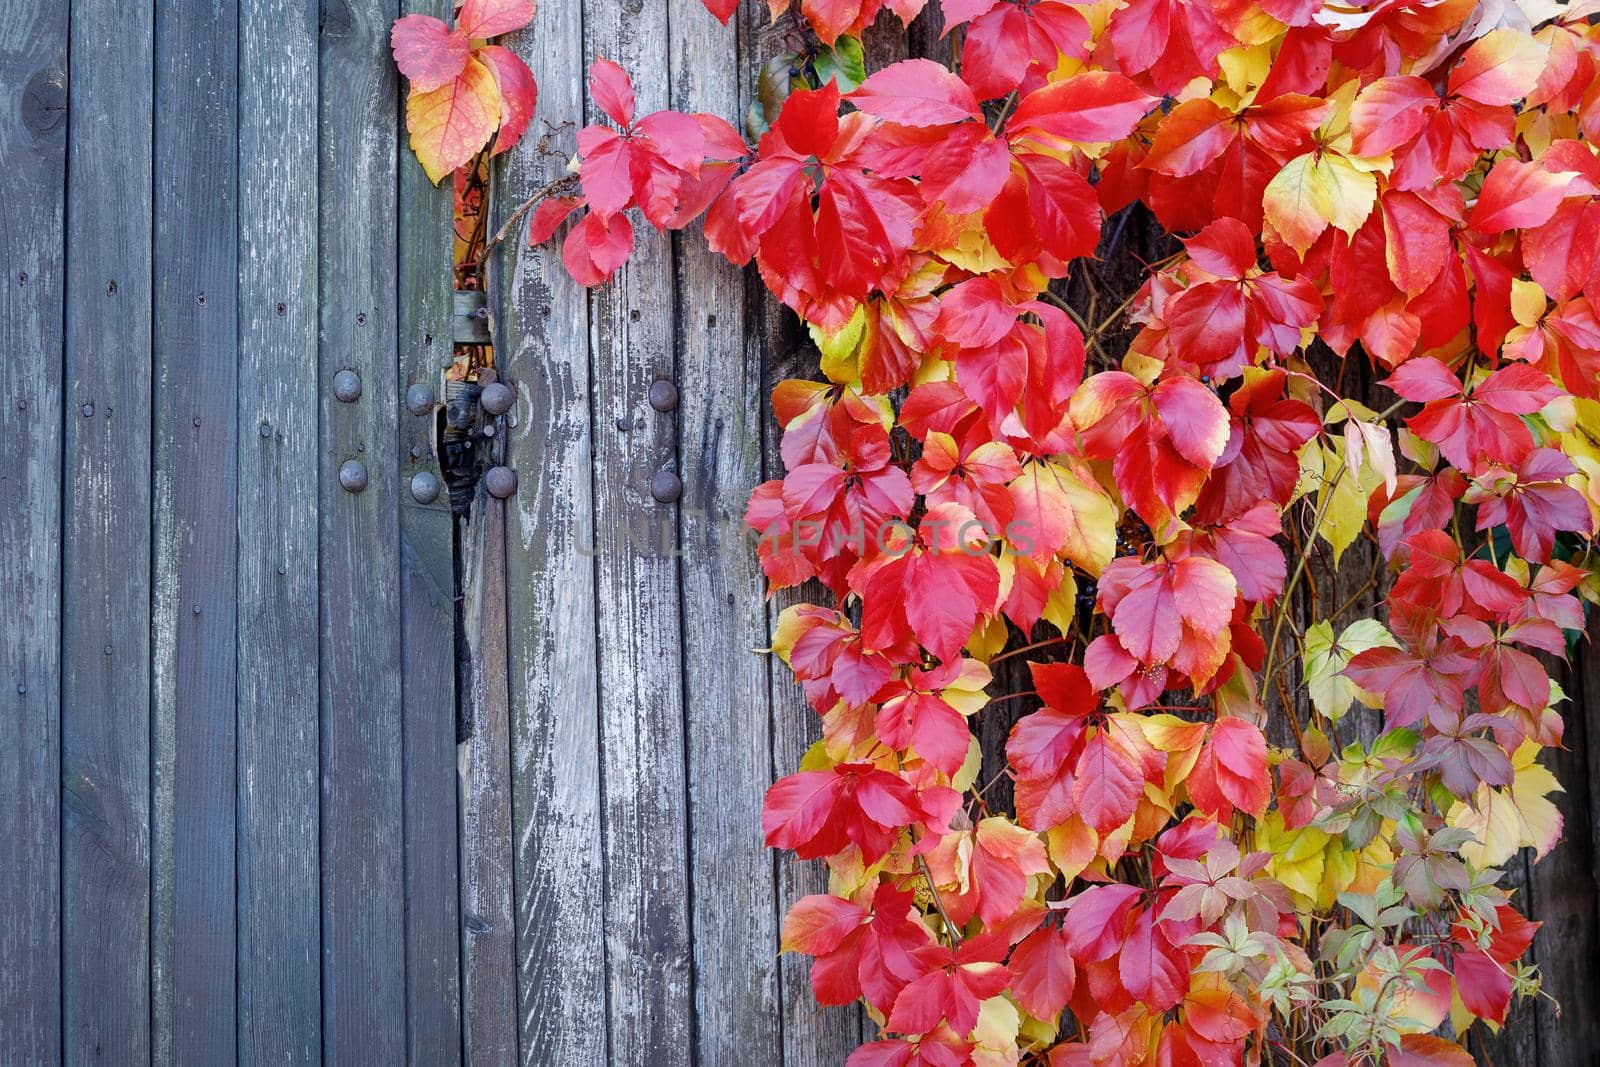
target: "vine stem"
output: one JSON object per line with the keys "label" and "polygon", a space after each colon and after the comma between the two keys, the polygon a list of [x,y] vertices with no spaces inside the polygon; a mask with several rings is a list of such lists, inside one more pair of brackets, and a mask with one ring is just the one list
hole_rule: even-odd
{"label": "vine stem", "polygon": [[1271,679],[1274,660],[1283,624],[1287,615],[1289,602],[1305,570],[1315,538],[1333,498],[1335,490],[1347,467],[1347,460],[1342,458],[1331,479],[1325,480],[1326,492],[1314,513],[1308,545],[1299,555],[1296,565],[1280,599],[1278,607],[1274,614],[1274,622],[1261,675],[1263,679]]}
{"label": "vine stem", "polygon": [[924,855],[917,855],[917,864],[928,886],[932,902],[953,942],[953,946],[959,947],[963,940],[961,934],[946,912],[929,867]]}
{"label": "vine stem", "polygon": [[488,257],[519,225],[529,212],[545,199],[569,193],[577,187],[578,176],[569,174],[542,187],[517,207],[485,246],[478,262],[480,266]]}
{"label": "vine stem", "polygon": [[1041,648],[1073,642],[1074,638],[1066,635],[1053,638],[1049,638],[1001,653],[988,661],[989,665]]}

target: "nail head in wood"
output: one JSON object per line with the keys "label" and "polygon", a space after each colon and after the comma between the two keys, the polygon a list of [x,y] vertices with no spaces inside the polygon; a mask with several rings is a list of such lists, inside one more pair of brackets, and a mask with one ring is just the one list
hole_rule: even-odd
{"label": "nail head in wood", "polygon": [[368,480],[367,470],[362,462],[352,459],[343,463],[339,469],[338,475],[341,486],[351,493],[360,493],[366,488]]}
{"label": "nail head in wood", "polygon": [[515,401],[515,392],[510,386],[500,382],[495,382],[484,387],[480,395],[480,402],[485,411],[494,416],[503,415],[510,411]]}
{"label": "nail head in wood", "polygon": [[359,374],[354,370],[347,368],[339,371],[334,378],[333,388],[335,397],[343,403],[352,403],[359,399],[362,393],[362,384]]}
{"label": "nail head in wood", "polygon": [[671,471],[662,470],[656,473],[652,478],[650,484],[650,491],[653,498],[661,503],[674,503],[681,497],[683,487],[682,482],[678,475]]}
{"label": "nail head in wood", "polygon": [[432,409],[435,401],[433,390],[427,385],[423,383],[415,383],[408,388],[405,395],[405,406],[410,413],[417,416],[427,415]]}
{"label": "nail head in wood", "polygon": [[504,499],[514,494],[517,488],[517,477],[514,470],[506,466],[497,466],[489,469],[483,476],[485,487],[490,494],[499,499]]}
{"label": "nail head in wood", "polygon": [[431,503],[438,498],[440,491],[440,483],[437,477],[430,471],[418,471],[412,477],[410,483],[410,490],[414,498],[418,503],[426,505]]}
{"label": "nail head in wood", "polygon": [[679,392],[674,383],[668,380],[662,379],[652,383],[648,392],[648,401],[651,407],[659,412],[670,412],[677,407],[679,399]]}

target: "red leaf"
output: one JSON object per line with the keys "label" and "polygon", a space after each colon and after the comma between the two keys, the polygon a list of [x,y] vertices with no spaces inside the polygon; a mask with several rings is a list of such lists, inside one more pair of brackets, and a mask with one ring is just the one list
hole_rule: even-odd
{"label": "red leaf", "polygon": [[1166,1011],[1179,1003],[1188,987],[1188,968],[1181,952],[1173,947],[1155,927],[1153,908],[1135,911],[1127,929],[1126,938],[1118,957],[1118,970],[1122,983],[1127,991],[1153,1011]]}
{"label": "red leaf", "polygon": [[868,920],[868,913],[850,900],[828,894],[816,894],[803,897],[792,906],[784,920],[781,937],[781,951],[793,951],[817,957],[834,951],[845,938]]}
{"label": "red leaf", "polygon": [[1525,163],[1512,157],[1497,163],[1484,182],[1470,220],[1472,227],[1484,234],[1496,234],[1508,229],[1540,226],[1551,218],[1572,186],[1575,175],[1571,172],[1552,173],[1536,163]]}
{"label": "red leaf", "polygon": [[391,47],[398,69],[410,81],[413,92],[425,92],[439,88],[455,80],[466,67],[471,45],[466,35],[458,30],[453,31],[439,19],[419,14],[409,14],[395,21],[391,34]]}
{"label": "red leaf", "polygon": [[845,97],[863,111],[889,121],[915,127],[943,125],[981,117],[977,100],[965,82],[943,65],[928,59],[912,59],[893,64],[878,71]]}
{"label": "red leaf", "polygon": [[458,16],[458,26],[471,38],[484,39],[515,31],[528,24],[535,16],[536,6],[531,0],[464,0]]}
{"label": "red leaf", "polygon": [[1086,71],[1052,83],[1029,94],[1021,100],[1007,125],[1007,134],[1014,142],[1026,137],[1082,143],[1110,142],[1128,136],[1139,121],[1158,102],[1123,75],[1104,71]]}
{"label": "red leaf", "polygon": [[522,137],[533,115],[537,102],[537,85],[531,72],[522,59],[508,49],[498,45],[488,45],[477,50],[477,56],[485,62],[495,77],[501,96],[500,128],[496,137],[493,154],[498,155],[511,149]]}
{"label": "red leaf", "polygon": [[1048,1021],[1054,1019],[1071,998],[1074,988],[1075,970],[1063,930],[1053,927],[1042,927],[1020,943],[1012,953],[1009,964],[1014,973],[1011,992],[1021,1006],[1036,1018]]}
{"label": "red leaf", "polygon": [[702,0],[703,5],[725,26],[738,7],[739,0]]}
{"label": "red leaf", "polygon": [[1112,743],[1102,729],[1087,741],[1078,760],[1073,789],[1073,800],[1084,821],[1103,835],[1119,827],[1132,816],[1143,788],[1143,778],[1137,765]]}
{"label": "red leaf", "polygon": [[592,63],[589,73],[589,92],[596,105],[619,126],[626,127],[632,124],[634,115],[635,97],[631,79],[619,65],[607,59],[599,58]]}
{"label": "red leaf", "polygon": [[1438,109],[1441,100],[1424,79],[1414,76],[1391,76],[1377,79],[1362,88],[1351,108],[1350,121],[1353,151],[1360,156],[1376,156],[1390,152],[1411,141],[1422,131],[1429,114]]}
{"label": "red leaf", "polygon": [[534,211],[529,223],[529,245],[538,245],[548,240],[571,213],[583,203],[582,197],[570,196],[546,199]]}
{"label": "red leaf", "polygon": [[581,285],[593,287],[603,283],[626,261],[633,248],[633,228],[626,215],[616,214],[607,219],[591,211],[570,230],[563,244],[563,261],[572,277]]}

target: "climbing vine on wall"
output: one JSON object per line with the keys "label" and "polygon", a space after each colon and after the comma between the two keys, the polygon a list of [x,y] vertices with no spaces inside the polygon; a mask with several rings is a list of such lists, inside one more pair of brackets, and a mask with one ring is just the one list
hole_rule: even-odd
{"label": "climbing vine on wall", "polygon": [[[742,133],[723,115],[638,112],[627,73],[600,58],[589,91],[604,120],[577,133],[577,195],[544,198],[528,221],[533,244],[554,239],[574,279],[602,285],[630,256],[635,218],[664,231],[699,221],[710,247],[759,276],[810,328],[825,381],[783,381],[772,395],[786,474],[755,489],[746,512],[772,589],[809,584],[819,595],[780,614],[772,643],[821,719],[822,740],[768,792],[761,818],[768,844],[828,864],[829,892],[798,900],[784,922],[783,949],[813,956],[812,985],[822,1005],[862,1002],[882,1032],[850,1064],[1465,1064],[1474,1028],[1497,1028],[1539,979],[1524,959],[1534,934],[1501,870],[1524,847],[1545,855],[1562,826],[1540,750],[1561,743],[1560,691],[1548,669],[1581,631],[1600,490],[1600,77],[1600,34],[1584,8],[1426,0],[1337,5],[1318,0],[942,0],[952,66],[917,58],[867,72],[858,38],[885,8],[909,22],[926,0],[771,0],[772,13],[813,36],[767,68]],[[455,28],[398,23],[395,53],[412,82],[414,144],[434,178],[468,160],[493,134],[486,117],[464,135],[431,133],[415,96],[462,84],[514,19],[469,0]],[[1363,540],[1383,563],[1381,616],[1334,628],[1342,610],[1311,590],[1313,559],[1337,562]],[[1153,217],[1171,238],[1127,299],[1101,298],[1099,264],[1129,260],[1128,220]],[[999,765],[985,764],[974,724],[1021,708]],[[528,119],[501,82],[500,137],[514,139]],[[996,676],[1024,661],[1029,686],[1002,693]],[[990,803],[1002,777],[1015,801]],[[706,4],[726,22],[734,1]]]}

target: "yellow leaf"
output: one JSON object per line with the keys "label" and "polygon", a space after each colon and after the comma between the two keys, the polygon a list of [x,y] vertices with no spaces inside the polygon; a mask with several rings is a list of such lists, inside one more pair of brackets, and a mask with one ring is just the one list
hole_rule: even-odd
{"label": "yellow leaf", "polygon": [[1359,536],[1366,522],[1366,505],[1371,492],[1384,478],[1370,466],[1359,472],[1352,472],[1343,462],[1344,441],[1336,438],[1333,448],[1324,447],[1323,470],[1334,472],[1332,488],[1324,479],[1318,495],[1318,506],[1323,516],[1316,532],[1331,545],[1336,566],[1344,552]]}
{"label": "yellow leaf", "polygon": [[1008,539],[1021,554],[1032,555],[1043,546],[1046,551],[1060,546],[1055,553],[1097,577],[1115,554],[1117,511],[1102,490],[1087,483],[1068,468],[1050,461],[1030,464],[1010,487],[1017,505],[1015,518],[1008,526]]}
{"label": "yellow leaf", "polygon": [[1263,205],[1266,217],[1273,227],[1298,254],[1303,255],[1330,224],[1353,236],[1372,211],[1376,196],[1376,180],[1373,174],[1345,156],[1332,152],[1303,154],[1290,161],[1269,183],[1265,191]]}
{"label": "yellow leaf", "polygon": [[1322,620],[1308,628],[1305,635],[1303,659],[1306,684],[1314,707],[1334,722],[1344,715],[1353,700],[1360,699],[1369,707],[1379,706],[1380,698],[1362,690],[1341,673],[1355,654],[1377,647],[1397,647],[1396,641],[1382,625],[1374,620],[1358,620],[1346,628],[1335,641],[1330,621]]}
{"label": "yellow leaf", "polygon": [[1083,871],[1095,858],[1099,848],[1099,842],[1095,832],[1075,813],[1064,822],[1050,828],[1045,835],[1048,857],[1068,884]]}
{"label": "yellow leaf", "polygon": [[980,1005],[977,1024],[971,1036],[975,1046],[969,1056],[974,1067],[1014,1067],[1019,1061],[1017,1039],[1021,1024],[1019,1009],[1003,996],[996,996],[983,1001]]}
{"label": "yellow leaf", "polygon": [[860,386],[859,353],[867,318],[865,305],[858,304],[849,321],[831,334],[812,323],[809,327],[810,333],[821,354],[820,369],[829,380],[845,385]]}
{"label": "yellow leaf", "polygon": [[1546,309],[1547,300],[1545,292],[1539,284],[1533,281],[1522,279],[1512,280],[1511,306],[1515,322],[1527,327],[1534,327],[1543,316]]}
{"label": "yellow leaf", "polygon": [[433,184],[470,160],[488,141],[498,127],[501,113],[501,97],[496,79],[487,66],[475,57],[470,57],[461,74],[452,81],[431,91],[408,95],[406,107],[410,145]]}
{"label": "yellow leaf", "polygon": [[1460,855],[1477,868],[1494,867],[1507,861],[1522,847],[1534,848],[1536,858],[1542,858],[1559,839],[1563,820],[1559,810],[1546,796],[1562,788],[1551,772],[1535,761],[1540,747],[1532,741],[1524,741],[1512,756],[1513,780],[1509,789],[1480,784],[1472,803],[1457,802],[1445,817],[1448,824],[1472,832],[1478,840],[1462,845]]}

